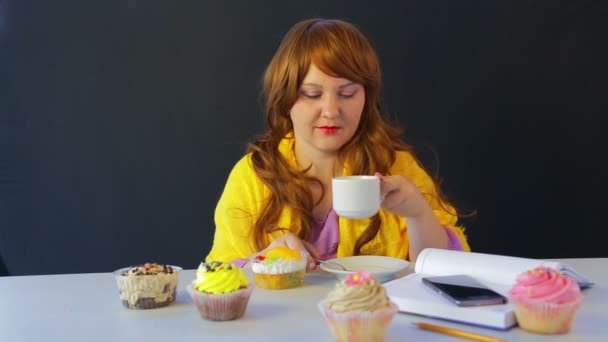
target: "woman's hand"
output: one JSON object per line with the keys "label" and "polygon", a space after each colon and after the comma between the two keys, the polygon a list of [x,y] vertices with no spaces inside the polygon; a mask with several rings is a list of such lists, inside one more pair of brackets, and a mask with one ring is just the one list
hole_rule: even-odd
{"label": "woman's hand", "polygon": [[381,192],[384,197],[381,205],[383,209],[403,217],[416,218],[431,210],[430,206],[416,185],[404,176],[397,175],[393,176],[384,176],[378,172],[374,175],[380,177],[381,181]]}
{"label": "woman's hand", "polygon": [[382,204],[382,208],[403,217],[407,217],[407,232],[410,244],[409,253],[409,260],[414,262],[420,252],[425,248],[431,247],[436,248],[448,248],[448,237],[444,227],[440,223],[434,213],[430,205],[415,184],[405,177],[401,176],[383,176],[379,173],[374,174],[381,178],[381,192],[384,197]]}
{"label": "woman's hand", "polygon": [[315,270],[317,266],[316,265],[315,259],[319,259],[320,257],[314,246],[310,243],[306,241],[302,240],[296,235],[290,232],[288,232],[272,241],[263,251],[266,251],[279,246],[287,247],[299,251],[303,255],[307,255],[307,271]]}

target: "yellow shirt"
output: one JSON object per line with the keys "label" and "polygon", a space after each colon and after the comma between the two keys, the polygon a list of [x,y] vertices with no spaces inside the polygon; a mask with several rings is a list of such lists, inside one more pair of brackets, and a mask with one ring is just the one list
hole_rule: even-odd
{"label": "yellow shirt", "polygon": [[[256,252],[253,240],[253,226],[262,209],[270,192],[269,188],[257,177],[251,163],[251,154],[246,154],[232,169],[215,211],[215,219],[216,229],[212,248],[206,260],[229,262],[236,259],[245,258]],[[419,165],[409,152],[398,151],[394,165],[390,169],[390,175],[402,175],[411,180],[420,190],[425,196],[439,221],[445,227],[453,231],[458,236],[465,252],[470,250],[463,228],[457,226],[457,218],[454,214],[451,206],[444,204],[450,211],[445,210],[438,202],[433,181]],[[404,259],[408,257],[409,245],[407,230],[407,219],[381,209],[379,213],[382,223],[377,235],[361,248],[361,254],[390,256]],[[337,251],[337,257],[351,256],[357,240],[369,224],[370,219],[347,219],[339,217],[339,243]],[[299,221],[292,222],[291,208],[284,208],[277,223],[278,227],[287,227],[296,234],[300,228]],[[297,166],[293,149],[294,139],[284,139],[279,146],[279,150],[292,165]],[[269,242],[284,234],[280,230],[269,234]],[[344,175],[352,175],[349,166],[345,164]]]}

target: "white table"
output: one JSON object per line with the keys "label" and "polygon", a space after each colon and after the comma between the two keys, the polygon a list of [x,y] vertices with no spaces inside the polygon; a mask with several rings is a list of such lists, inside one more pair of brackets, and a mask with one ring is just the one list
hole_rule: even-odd
{"label": "white table", "polygon": [[[259,289],[254,290],[245,316],[237,321],[215,322],[202,320],[184,288],[194,277],[194,269],[181,272],[176,302],[168,307],[151,310],[132,310],[122,307],[113,275],[108,273],[8,277],[0,278],[0,341],[34,341],[38,342],[59,341],[213,341],[219,340],[276,341],[332,341],[332,336],[317,308],[317,304],[333,286],[336,280],[330,275],[321,271],[308,274],[305,285],[295,289],[274,291]],[[510,341],[608,341],[608,258],[592,258],[588,259],[560,259],[596,282],[594,287],[585,291],[585,299],[569,334],[548,336],[532,334],[517,328],[504,332],[402,314],[396,315],[386,341],[465,341],[457,338],[421,330],[413,326],[411,322],[424,321],[500,337]]]}

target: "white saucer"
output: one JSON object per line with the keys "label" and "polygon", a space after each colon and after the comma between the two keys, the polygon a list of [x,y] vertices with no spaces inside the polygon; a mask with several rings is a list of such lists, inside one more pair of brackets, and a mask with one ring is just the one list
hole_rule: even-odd
{"label": "white saucer", "polygon": [[353,256],[349,257],[345,257],[325,260],[328,262],[333,262],[338,263],[345,267],[347,271],[342,270],[338,265],[327,263],[321,263],[320,268],[335,275],[340,280],[344,279],[347,275],[358,271],[365,270],[369,272],[377,278],[382,283],[391,280],[395,278],[396,273],[402,271],[409,265],[408,261],[392,257],[378,256]]}

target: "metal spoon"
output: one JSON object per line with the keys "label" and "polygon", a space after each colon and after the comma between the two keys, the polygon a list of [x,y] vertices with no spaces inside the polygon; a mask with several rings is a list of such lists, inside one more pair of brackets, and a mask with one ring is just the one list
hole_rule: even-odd
{"label": "metal spoon", "polygon": [[348,271],[343,265],[336,262],[321,260],[315,260],[317,264],[317,265],[325,263],[323,264],[326,264],[335,265],[339,267],[343,271]]}

